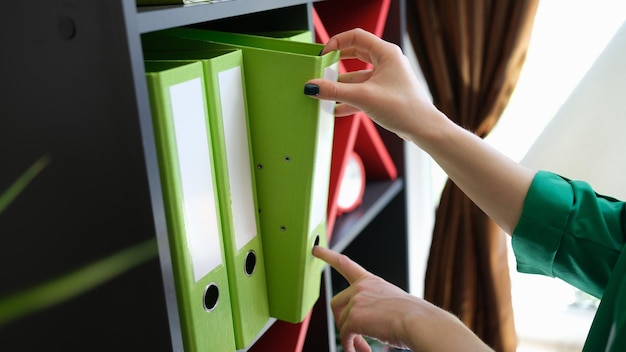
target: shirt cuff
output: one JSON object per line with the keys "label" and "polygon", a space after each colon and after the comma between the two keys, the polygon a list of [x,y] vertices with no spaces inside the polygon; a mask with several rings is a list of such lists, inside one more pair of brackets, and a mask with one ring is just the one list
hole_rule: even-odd
{"label": "shirt cuff", "polygon": [[512,235],[512,245],[517,263],[517,270],[524,273],[539,274],[554,277],[553,270],[554,259],[561,243],[574,199],[573,190],[567,180],[553,173],[540,170],[535,176],[527,194],[520,219]]}

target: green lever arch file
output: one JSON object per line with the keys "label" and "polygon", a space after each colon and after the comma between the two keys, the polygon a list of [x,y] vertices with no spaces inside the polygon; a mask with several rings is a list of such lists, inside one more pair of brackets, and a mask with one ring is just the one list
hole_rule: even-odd
{"label": "green lever arch file", "polygon": [[139,6],[163,5],[180,5],[187,4],[204,3],[208,3],[212,1],[208,0],[136,0],[136,5]]}
{"label": "green lever arch file", "polygon": [[215,171],[213,167],[213,154],[207,122],[207,108],[202,63],[145,62],[146,76],[151,107],[159,167],[179,313],[184,347],[189,351],[233,351],[235,346],[227,271],[223,261],[223,248],[219,218],[219,206],[216,195]]}
{"label": "green lever arch file", "polygon": [[208,107],[208,118],[214,155],[218,198],[220,203],[222,232],[230,291],[236,345],[239,350],[250,344],[269,320],[269,315],[264,258],[257,211],[256,188],[254,178],[244,85],[243,57],[241,50],[215,50],[193,51],[175,50],[171,51],[147,50],[144,55],[146,59],[175,60],[197,60],[201,62],[204,70]]}
{"label": "green lever arch file", "polygon": [[242,49],[243,54],[247,97],[261,230],[265,258],[270,316],[289,322],[299,322],[304,319],[319,296],[322,261],[313,257],[311,251],[315,243],[326,247],[326,213],[334,121],[334,103],[312,99],[302,93],[304,82],[315,77],[337,78],[338,51],[319,56],[323,45],[241,34],[218,32],[187,28],[177,28],[158,33],[177,40],[162,38],[153,42],[183,50],[218,47]]}
{"label": "green lever arch file", "polygon": [[224,240],[235,326],[236,345],[239,350],[249,345],[269,320],[269,312],[266,283],[265,262],[257,210],[256,187],[254,178],[244,82],[244,73],[242,52],[238,50],[202,60],[205,70],[208,94],[215,99],[210,108],[209,120],[215,149],[220,151],[217,179],[221,187],[218,193],[223,211]]}
{"label": "green lever arch file", "polygon": [[296,41],[297,42],[314,43],[313,33],[308,30],[287,30],[283,31],[276,31],[256,32],[248,33],[257,36],[276,38],[286,40]]}

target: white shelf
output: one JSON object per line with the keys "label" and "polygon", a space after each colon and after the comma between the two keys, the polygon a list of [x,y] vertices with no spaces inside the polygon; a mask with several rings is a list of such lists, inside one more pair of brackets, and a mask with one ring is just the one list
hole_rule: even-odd
{"label": "white shelf", "polygon": [[144,33],[159,30],[204,22],[219,19],[237,16],[303,4],[310,2],[305,0],[275,0],[271,1],[253,0],[231,0],[217,3],[201,3],[186,5],[158,6],[141,6],[137,7],[137,24],[139,33]]}

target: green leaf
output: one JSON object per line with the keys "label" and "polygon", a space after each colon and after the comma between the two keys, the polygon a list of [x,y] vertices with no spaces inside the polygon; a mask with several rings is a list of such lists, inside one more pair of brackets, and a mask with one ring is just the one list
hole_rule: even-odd
{"label": "green leaf", "polygon": [[[65,302],[122,274],[159,255],[155,238],[123,250],[106,258],[85,266],[74,271],[39,285],[0,299],[0,326],[25,316],[52,306]],[[49,155],[44,155],[27,170],[5,191],[0,196],[0,214],[5,210],[46,166],[50,163]]]}
{"label": "green leaf", "polygon": [[0,215],[28,185],[50,162],[50,157],[47,155],[45,155],[38,160],[27,170],[5,191],[0,195]]}
{"label": "green leaf", "polygon": [[0,298],[0,326],[32,313],[66,301],[106,282],[140,265],[157,256],[158,252],[155,238],[121,251],[108,257],[88,265],[62,276],[34,287],[4,298]]}

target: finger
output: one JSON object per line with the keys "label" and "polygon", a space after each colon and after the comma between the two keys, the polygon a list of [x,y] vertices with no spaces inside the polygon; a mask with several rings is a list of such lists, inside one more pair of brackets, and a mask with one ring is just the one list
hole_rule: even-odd
{"label": "finger", "polygon": [[323,54],[335,50],[340,50],[341,58],[357,58],[362,61],[376,65],[377,58],[384,54],[384,52],[386,45],[384,41],[375,35],[364,30],[359,28],[347,31],[331,37],[321,53]]}
{"label": "finger", "polygon": [[343,346],[344,352],[356,352],[355,345],[355,340],[358,335],[350,333],[351,334],[344,334],[340,333],[340,337],[342,346]]}
{"label": "finger", "polygon": [[[329,100],[337,102],[340,99],[336,98],[342,94],[335,91],[336,87],[333,84],[323,80],[314,79],[307,82],[304,88],[304,94],[317,99]],[[349,116],[362,110],[348,103],[336,103],[334,111],[334,115],[338,117]]]}
{"label": "finger", "polygon": [[369,272],[346,256],[326,248],[318,246],[313,247],[313,255],[323,260],[332,266],[337,271],[351,284],[364,276],[369,274]]}
{"label": "finger", "polygon": [[[318,78],[310,80],[305,83],[305,93],[319,99],[344,102],[349,103],[356,100],[356,101],[365,94],[362,85],[339,82]],[[311,90],[308,88],[316,86],[314,94],[311,94]]]}
{"label": "finger", "polygon": [[338,297],[341,295],[337,295],[332,301],[333,313],[336,325],[340,330],[343,329],[345,324],[348,319],[350,312],[352,308],[352,294],[346,293],[348,289],[343,291],[344,295],[343,297]]}
{"label": "finger", "polygon": [[362,70],[358,71],[354,71],[341,74],[338,77],[338,81],[344,83],[361,83],[367,81],[372,75],[372,70]]}
{"label": "finger", "polygon": [[362,335],[357,335],[354,340],[354,346],[358,352],[371,352],[372,350],[368,343]]}
{"label": "finger", "polygon": [[338,103],[335,107],[335,111],[334,113],[336,117],[343,117],[355,114],[361,110],[349,104],[342,103]]}
{"label": "finger", "polygon": [[349,310],[348,304],[349,305],[352,298],[351,286],[337,294],[332,298],[330,303],[331,309],[333,313],[334,319],[338,327],[341,327],[346,319],[344,312],[347,314]]}
{"label": "finger", "polygon": [[[305,94],[317,99],[321,99],[335,101],[345,101],[346,97],[354,94],[342,92],[336,84],[340,84],[320,79],[314,79],[309,81],[305,84],[304,93]],[[335,105],[334,115],[337,117],[342,117],[352,115],[362,110],[361,109],[351,104],[345,103],[339,103]],[[339,98],[343,96],[343,99]]]}

